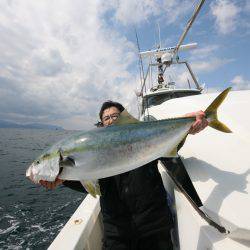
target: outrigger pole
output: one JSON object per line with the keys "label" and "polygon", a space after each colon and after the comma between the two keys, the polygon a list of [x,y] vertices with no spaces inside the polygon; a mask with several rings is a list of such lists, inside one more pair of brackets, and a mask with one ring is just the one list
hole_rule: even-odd
{"label": "outrigger pole", "polygon": [[192,16],[188,22],[188,23],[178,42],[176,47],[175,48],[173,52],[173,57],[177,54],[180,47],[183,42],[183,41],[185,38],[187,33],[191,27],[201,8],[205,1],[206,0],[201,0],[199,4],[197,6]]}

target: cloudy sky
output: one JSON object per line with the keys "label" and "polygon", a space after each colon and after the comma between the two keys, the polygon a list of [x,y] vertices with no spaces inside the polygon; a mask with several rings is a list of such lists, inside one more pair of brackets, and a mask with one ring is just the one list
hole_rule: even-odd
{"label": "cloudy sky", "polygon": [[[134,92],[140,87],[137,49],[134,28],[138,31],[141,50],[153,49],[158,43],[157,22],[161,29],[161,40],[162,46],[172,46],[176,44],[181,33],[192,13],[197,0],[104,0],[59,0],[0,0],[0,119],[22,123],[39,122],[60,125],[67,129],[89,129],[98,118],[97,113],[102,102],[109,99],[120,101],[129,109],[136,110],[136,98]],[[206,84],[206,91],[220,90],[229,85],[237,89],[250,89],[249,55],[250,45],[250,2],[246,0],[207,0],[184,43],[197,42],[199,47],[194,51],[180,53],[180,58],[188,58],[200,82]]]}

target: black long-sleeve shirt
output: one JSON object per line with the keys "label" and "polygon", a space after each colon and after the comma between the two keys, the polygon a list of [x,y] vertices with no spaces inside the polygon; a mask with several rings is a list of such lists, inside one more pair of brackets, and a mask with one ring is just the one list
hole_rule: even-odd
{"label": "black long-sleeve shirt", "polygon": [[[143,166],[131,171],[119,175],[101,179],[99,181],[101,192],[100,200],[101,210],[103,216],[104,232],[104,237],[121,237],[123,238],[144,237],[162,230],[170,229],[173,225],[171,213],[167,203],[167,198],[160,174],[157,167],[157,160],[156,160]],[[78,191],[86,192],[80,182],[65,181],[64,185]]]}

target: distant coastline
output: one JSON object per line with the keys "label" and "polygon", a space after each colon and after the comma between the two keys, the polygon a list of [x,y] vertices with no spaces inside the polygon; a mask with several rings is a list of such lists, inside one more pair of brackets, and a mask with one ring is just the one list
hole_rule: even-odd
{"label": "distant coastline", "polygon": [[41,129],[58,130],[64,130],[64,128],[60,127],[60,126],[48,124],[37,123],[21,124],[7,121],[3,120],[0,120],[0,128],[15,128],[32,129]]}

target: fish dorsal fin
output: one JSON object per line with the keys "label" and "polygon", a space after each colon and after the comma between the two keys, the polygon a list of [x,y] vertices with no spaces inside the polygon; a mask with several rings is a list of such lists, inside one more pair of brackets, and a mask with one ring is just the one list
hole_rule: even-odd
{"label": "fish dorsal fin", "polygon": [[129,114],[127,110],[125,108],[124,111],[122,111],[118,119],[114,121],[113,125],[114,124],[117,125],[128,124],[139,123],[140,121],[132,116],[133,115]]}

